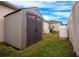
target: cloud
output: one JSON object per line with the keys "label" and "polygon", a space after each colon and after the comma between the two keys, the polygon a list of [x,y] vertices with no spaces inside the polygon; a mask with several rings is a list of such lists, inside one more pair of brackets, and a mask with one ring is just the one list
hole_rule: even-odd
{"label": "cloud", "polygon": [[63,16],[61,17],[65,16],[63,17],[69,17],[70,16],[70,12],[55,12],[51,13],[59,16]]}
{"label": "cloud", "polygon": [[47,1],[43,2],[46,3],[49,4],[47,3],[51,4],[52,3],[56,3],[56,1]]}
{"label": "cloud", "polygon": [[34,2],[28,1],[9,1],[9,2],[17,5],[20,6],[20,5],[26,7],[35,7],[33,6],[37,7],[41,7],[40,8],[46,7],[44,3],[42,2],[38,2],[32,1]]}
{"label": "cloud", "polygon": [[[47,1],[49,2],[45,1],[46,2],[42,1],[9,1],[10,3],[15,4],[19,6],[22,5],[20,6],[28,7],[32,7],[36,6],[34,7],[45,8],[52,8],[52,3],[56,3],[54,2],[56,1],[52,2]],[[50,5],[51,5],[51,6],[50,7]],[[53,5],[53,7],[54,7],[54,6]]]}
{"label": "cloud", "polygon": [[43,15],[44,19],[49,21],[50,20],[57,20],[57,19],[62,17],[58,16],[60,17],[56,17],[52,15]]}
{"label": "cloud", "polygon": [[49,20],[53,18],[52,17],[48,15],[43,15],[43,16],[45,20]]}
{"label": "cloud", "polygon": [[61,21],[65,23],[67,23],[67,19],[69,16],[72,9],[71,8],[73,2],[71,1],[9,1],[9,2],[14,4],[20,8],[34,7],[38,7],[38,8],[43,16],[45,20],[54,20]]}
{"label": "cloud", "polygon": [[73,4],[73,2],[71,1],[56,1],[56,5],[59,6],[69,6]]}
{"label": "cloud", "polygon": [[59,21],[63,22],[65,24],[68,22],[67,17],[62,17],[60,16],[58,17],[46,15],[43,15],[44,19],[50,21],[50,20]]}
{"label": "cloud", "polygon": [[71,10],[71,6],[60,6],[54,9],[55,10]]}

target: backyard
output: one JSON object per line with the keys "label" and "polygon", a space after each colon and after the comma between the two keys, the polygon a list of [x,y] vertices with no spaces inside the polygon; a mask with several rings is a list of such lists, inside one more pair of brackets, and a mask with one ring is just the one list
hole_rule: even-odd
{"label": "backyard", "polygon": [[43,40],[29,47],[22,50],[18,50],[10,46],[8,46],[2,43],[0,43],[0,56],[19,56],[19,57],[21,56],[24,57],[22,56],[31,57],[29,56],[36,57],[34,56],[39,57],[74,57],[75,55],[75,53],[73,51],[72,46],[68,39],[64,40],[66,39],[61,39],[58,37],[58,33],[50,33],[48,34],[44,34],[43,39]]}

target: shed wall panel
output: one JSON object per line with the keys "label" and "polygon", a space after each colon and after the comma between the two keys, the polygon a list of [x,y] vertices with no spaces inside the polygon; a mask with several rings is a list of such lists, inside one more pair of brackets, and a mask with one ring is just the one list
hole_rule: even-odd
{"label": "shed wall panel", "polygon": [[21,37],[22,28],[21,30],[22,24],[21,26],[22,22],[22,15],[21,17],[22,13],[21,12],[17,12],[17,13],[12,14],[6,17],[5,20],[6,24],[5,22],[5,42],[10,44],[18,48],[19,48],[23,47],[21,45],[22,41],[21,43],[22,35]]}

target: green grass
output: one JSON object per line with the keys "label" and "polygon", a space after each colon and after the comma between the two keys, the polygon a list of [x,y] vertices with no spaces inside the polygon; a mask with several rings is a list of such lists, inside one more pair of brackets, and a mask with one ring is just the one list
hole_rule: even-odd
{"label": "green grass", "polygon": [[59,33],[52,33],[50,34],[44,34],[43,39],[43,40],[25,49],[21,50],[17,50],[13,48],[2,43],[0,43],[0,56],[24,56],[31,57],[29,56],[43,57],[51,57],[49,56],[53,57],[57,57],[55,56],[60,57],[70,57],[75,56],[74,52],[73,51],[71,43],[67,40],[63,39],[59,39],[58,34]]}

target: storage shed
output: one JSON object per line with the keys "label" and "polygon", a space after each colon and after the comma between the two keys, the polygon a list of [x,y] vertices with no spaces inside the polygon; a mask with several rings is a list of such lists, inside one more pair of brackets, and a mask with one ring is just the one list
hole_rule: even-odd
{"label": "storage shed", "polygon": [[42,27],[43,23],[43,18],[36,7],[30,7],[32,8],[21,9],[14,12],[7,14],[9,15],[4,16],[5,18],[5,43],[9,44],[16,48],[21,49],[25,48],[41,40],[42,40],[42,36],[43,28],[42,30],[43,26]]}

